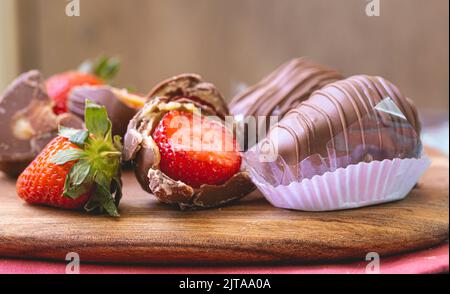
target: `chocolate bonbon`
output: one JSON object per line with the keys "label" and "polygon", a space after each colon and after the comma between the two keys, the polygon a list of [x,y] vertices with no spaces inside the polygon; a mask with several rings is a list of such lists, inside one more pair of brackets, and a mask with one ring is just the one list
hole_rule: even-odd
{"label": "chocolate bonbon", "polygon": [[405,198],[431,163],[424,153],[420,137],[420,123],[414,103],[400,92],[397,87],[382,77],[362,75],[357,75],[327,85],[313,93],[309,98],[287,113],[282,120],[271,128],[266,138],[246,152],[246,166],[253,181],[268,200],[276,207],[310,211],[326,211],[353,208],[399,200]]}
{"label": "chocolate bonbon", "polygon": [[23,170],[56,134],[60,124],[70,127],[79,128],[83,127],[83,122],[72,114],[55,115],[52,110],[53,104],[52,100],[47,96],[46,89],[39,71],[33,70],[21,75],[13,81],[0,97],[0,170],[11,176],[16,176]]}
{"label": "chocolate bonbon", "polygon": [[[362,75],[357,75],[327,85],[321,89],[314,92],[309,99],[301,103],[295,108],[288,112],[283,119],[270,130],[266,139],[272,144],[276,144],[275,148],[283,159],[290,167],[294,167],[307,157],[316,154],[323,156],[327,156],[330,147],[336,150],[335,141],[339,139],[344,146],[341,152],[349,154],[354,146],[363,146],[365,142],[371,140],[372,146],[378,150],[370,156],[375,156],[377,160],[388,159],[398,156],[407,156],[410,147],[415,149],[415,145],[400,145],[399,138],[406,136],[417,137],[420,133],[420,125],[416,108],[411,100],[403,95],[396,86],[381,77]],[[391,99],[413,128],[409,132],[414,131],[418,135],[410,134],[402,134],[405,130],[404,126],[395,124],[395,116],[389,116],[389,131],[394,133],[397,129],[400,134],[395,135],[383,133],[384,127],[382,114],[379,118],[379,124],[370,129],[363,125],[363,121],[368,114],[373,111],[374,107],[385,98]],[[368,160],[365,154],[360,154],[361,161]],[[350,125],[353,131],[349,132]]]}

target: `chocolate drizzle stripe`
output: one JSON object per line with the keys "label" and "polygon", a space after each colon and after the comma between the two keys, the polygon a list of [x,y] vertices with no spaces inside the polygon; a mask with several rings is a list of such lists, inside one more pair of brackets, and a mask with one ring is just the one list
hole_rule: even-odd
{"label": "chocolate drizzle stripe", "polygon": [[[279,128],[283,129],[290,134],[295,142],[294,146],[295,150],[296,158],[300,158],[300,150],[298,149],[302,148],[300,146],[300,141],[294,129],[288,126],[284,125],[280,125]],[[297,164],[296,162],[295,164]]]}
{"label": "chocolate drizzle stripe", "polygon": [[[285,108],[296,106],[292,105],[297,101],[297,103],[303,102],[301,100],[308,98],[308,94],[312,92],[312,90],[318,86],[320,87],[331,82],[337,80],[333,78],[333,75],[329,74],[329,77],[326,77],[327,73],[325,72],[317,72],[308,76],[304,79],[293,89],[285,96],[281,103],[288,106]],[[303,99],[299,99],[299,97],[304,97]]]}
{"label": "chocolate drizzle stripe", "polygon": [[[338,112],[342,129],[342,132],[344,136],[344,140],[346,145],[346,152],[348,156],[349,150],[349,143],[348,138],[347,123],[345,115],[342,106],[339,101],[333,96],[327,93],[323,93],[324,97],[328,99],[335,107]],[[330,135],[331,141],[334,141],[335,135]],[[336,87],[336,88],[340,89],[337,87]]]}
{"label": "chocolate drizzle stripe", "polygon": [[[386,83],[385,84],[383,80],[376,78],[379,82],[380,86],[378,88],[378,83],[375,84],[375,85],[380,93],[381,93],[382,97],[390,96],[393,99],[394,96],[397,101],[397,95],[388,89],[391,87],[388,87]],[[392,116],[392,119],[395,123],[395,127],[396,131],[400,132],[401,136],[398,138],[402,138],[406,135],[404,132],[403,128],[401,127],[401,123],[400,119],[395,116]],[[406,112],[406,117],[410,116],[411,118],[411,112],[408,111],[410,107],[406,107],[402,100],[398,100],[400,108],[400,109],[404,109],[407,113]],[[399,145],[403,147],[403,144]],[[402,152],[405,150],[401,150]]]}
{"label": "chocolate drizzle stripe", "polygon": [[[297,85],[295,89],[300,93],[293,92],[289,93],[284,99],[289,101],[282,101],[281,104],[283,105],[287,105],[286,109],[295,105],[291,105],[296,101],[299,103],[308,98],[308,97],[312,90],[325,84],[330,80],[324,78],[324,73],[318,72],[310,75],[305,78],[302,83]],[[321,81],[325,80],[325,82]],[[300,99],[300,97],[304,97]]]}
{"label": "chocolate drizzle stripe", "polygon": [[256,116],[260,115],[264,116],[277,115],[283,118],[289,110],[308,98],[312,92],[331,82],[341,79],[342,77],[338,72],[313,62],[307,58],[298,58],[285,63],[279,67],[273,72],[256,84],[234,97],[230,103],[231,112],[235,115],[250,116]]}
{"label": "chocolate drizzle stripe", "polygon": [[[343,92],[346,96],[346,97],[350,97],[354,96],[358,97],[360,101],[363,105],[366,110],[366,113],[370,112],[369,111],[366,104],[363,99],[362,99],[358,93],[358,91],[354,91],[355,89],[351,84],[343,80],[342,85],[335,85],[335,87]],[[360,129],[363,147],[365,148],[366,145],[364,133],[363,119],[363,115],[361,114],[360,110],[357,105],[355,100],[351,99],[348,99],[350,102],[357,116],[357,120]],[[344,132],[346,133],[348,128],[344,128]],[[351,89],[345,89],[347,85]],[[353,90],[353,94],[349,92]],[[354,124],[350,121],[350,125]],[[356,95],[351,95],[354,94]]]}
{"label": "chocolate drizzle stripe", "polygon": [[[375,108],[376,104],[377,104],[387,97],[388,96],[384,95],[379,91],[383,90],[379,87],[377,87],[377,83],[374,82],[377,81],[372,78],[372,77],[365,76],[364,75],[365,79],[360,78],[360,82],[366,86],[364,87],[368,87],[377,95],[374,95],[373,100],[372,107]],[[379,148],[382,149],[383,147],[383,141],[381,131],[382,130],[378,129],[379,137]],[[376,112],[377,123],[382,123],[381,113],[380,112]],[[394,117],[390,115],[390,119],[393,121],[397,121],[396,117]],[[398,100],[397,96],[393,96],[395,97],[391,97],[394,101]],[[370,99],[371,95],[366,97],[371,101]]]}
{"label": "chocolate drizzle stripe", "polygon": [[[355,84],[350,82],[351,81],[346,81],[347,84],[352,87],[363,105],[364,105],[366,113],[367,114],[374,110],[375,105],[376,107],[376,102],[374,102],[372,98],[369,94],[365,89],[367,87],[371,88],[370,84],[367,84],[365,80],[358,77],[354,78]],[[380,128],[377,128],[378,139],[379,143],[379,149],[383,148],[383,144],[382,135]],[[375,113],[375,118],[378,124],[382,123],[378,113]],[[364,135],[364,129],[363,131],[363,137]]]}
{"label": "chocolate drizzle stripe", "polygon": [[[316,133],[313,122],[305,115],[304,115],[296,110],[292,111],[295,112],[297,112],[299,116],[300,119],[305,122],[306,127],[307,125],[308,138],[308,153],[312,152],[311,151],[311,141],[316,139]],[[312,140],[309,139],[310,138],[310,134],[311,134]]]}
{"label": "chocolate drizzle stripe", "polygon": [[[334,138],[335,137],[333,129],[333,127],[331,119],[328,114],[319,107],[311,104],[307,102],[304,102],[302,105],[309,107],[320,113],[325,119],[327,123],[330,136],[330,138]],[[333,150],[335,147],[334,140],[331,140]]]}
{"label": "chocolate drizzle stripe", "polygon": [[[324,73],[321,77],[322,79],[319,78],[317,72],[316,76],[311,76],[306,79],[303,83],[310,82],[306,85],[298,85],[295,92],[290,93],[291,95],[286,97],[286,101],[283,102],[291,107],[296,107],[295,103],[300,103],[298,97],[303,97],[308,94],[312,92],[311,90],[307,91],[304,89],[314,89],[317,84],[319,88],[325,85],[333,82],[340,78],[337,73]],[[304,98],[309,98],[308,96]],[[316,78],[313,80],[311,79]]]}
{"label": "chocolate drizzle stripe", "polygon": [[311,131],[309,125],[305,119],[305,116],[299,112],[298,113],[298,121],[303,129],[305,134],[306,134],[307,143],[308,153],[310,152],[311,138]]}
{"label": "chocolate drizzle stripe", "polygon": [[[410,132],[414,129],[419,133],[420,126],[415,107],[411,100],[402,95],[397,87],[381,77],[360,75],[331,83],[312,93],[309,99],[300,103],[286,114],[282,120],[271,128],[267,136],[268,140],[274,140],[273,134],[277,128],[285,129],[287,135],[280,138],[278,152],[289,166],[295,166],[310,155],[318,154],[323,156],[327,155],[328,147],[355,157],[351,160],[392,159],[396,157],[404,158],[416,150],[417,144],[416,138],[412,137]],[[410,129],[401,118],[393,114],[381,112],[374,112],[375,106],[389,96],[412,125]],[[337,150],[336,135],[342,135],[342,151]],[[366,118],[371,119],[370,125],[366,123]],[[361,146],[361,150],[352,148]]]}
{"label": "chocolate drizzle stripe", "polygon": [[[260,99],[258,104],[258,108],[262,107],[260,106],[265,102],[268,104],[266,108],[267,108],[269,113],[273,113],[276,107],[282,105],[286,103],[285,101],[288,95],[292,95],[292,92],[296,90],[296,85],[299,86],[305,81],[303,81],[301,73],[298,68],[293,71],[288,73],[286,77],[282,77],[289,81],[282,89],[277,89],[277,84],[282,82],[280,77],[273,81],[274,83],[273,88],[273,99],[269,95],[265,95],[266,99]],[[285,90],[288,89],[288,91]]]}
{"label": "chocolate drizzle stripe", "polygon": [[[269,113],[272,113],[276,105],[283,103],[283,100],[286,99],[286,95],[281,95],[278,85],[284,80],[286,80],[289,82],[282,88],[284,89],[289,88],[290,90],[287,94],[292,91],[290,84],[294,86],[294,88],[297,83],[301,83],[303,79],[301,75],[301,68],[295,67],[291,71],[291,66],[289,66],[274,78],[271,81],[267,86],[262,86],[259,91],[263,92],[261,98],[256,101],[250,109],[251,113],[253,113],[259,109],[263,103],[268,103],[267,108]],[[270,96],[275,95],[279,92],[279,96],[272,99],[271,100]],[[302,64],[300,62],[299,66]]]}
{"label": "chocolate drizzle stripe", "polygon": [[[375,84],[374,80],[371,80],[371,86],[375,88],[380,95],[380,101],[383,99],[388,97],[385,86],[382,85],[380,88],[376,82]],[[400,131],[400,132],[403,137],[403,131],[401,127],[398,128],[400,122],[398,118],[392,115],[390,115],[390,119],[394,122],[394,127],[396,131]],[[399,105],[401,109],[404,109],[403,104],[402,106],[401,100],[398,99],[397,95],[392,96],[391,94],[389,97],[398,103],[400,103],[400,105]],[[384,147],[383,146],[383,141],[384,140],[380,139],[380,148]],[[380,80],[377,81],[381,82]],[[401,143],[400,146],[402,145]]]}

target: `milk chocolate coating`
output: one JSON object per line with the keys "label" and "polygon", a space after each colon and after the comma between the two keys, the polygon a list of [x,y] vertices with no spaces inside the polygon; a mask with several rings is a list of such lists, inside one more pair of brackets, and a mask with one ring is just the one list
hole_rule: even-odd
{"label": "milk chocolate coating", "polygon": [[196,74],[182,74],[163,81],[153,88],[148,95],[149,99],[156,97],[164,97],[170,101],[176,101],[181,103],[185,102],[194,103],[199,108],[207,114],[213,114],[218,116],[223,119],[229,112],[228,108],[221,94],[213,84],[204,82],[200,76]]}
{"label": "milk chocolate coating", "polygon": [[68,99],[68,107],[69,111],[84,120],[85,102],[88,99],[100,105],[105,106],[109,117],[112,123],[112,131],[113,135],[119,135],[122,137],[125,135],[129,121],[136,114],[137,109],[129,106],[122,102],[117,96],[120,90],[115,91],[111,86],[81,86],[73,89],[70,93]]}
{"label": "milk chocolate coating", "polygon": [[[164,114],[171,110],[191,111],[195,108],[203,110],[203,114],[223,117],[229,113],[220,93],[213,85],[202,81],[198,75],[185,74],[165,81],[157,86],[150,94],[151,98],[129,123],[127,132],[124,141],[124,160],[132,160],[135,165],[136,176],[143,189],[157,197],[161,202],[178,206],[183,209],[194,209],[220,206],[243,197],[249,193],[255,188],[246,172],[239,172],[232,177],[222,185],[203,185],[199,188],[194,188],[182,182],[170,178],[159,169],[160,155],[159,150],[151,135]],[[166,96],[154,96],[156,95],[168,95]]]}
{"label": "milk chocolate coating", "polygon": [[46,145],[50,140],[56,136],[59,124],[77,128],[82,128],[83,124],[81,120],[70,114],[66,114],[58,116],[54,114],[52,110],[53,104],[52,100],[47,96],[46,90],[40,72],[33,70],[21,75],[13,81],[0,97],[0,170],[11,176],[16,176],[25,168]]}
{"label": "milk chocolate coating", "polygon": [[[370,159],[382,160],[400,156],[406,157],[416,149],[420,132],[420,124],[416,108],[411,100],[401,94],[397,87],[382,77],[362,75],[358,75],[332,83],[313,93],[311,97],[286,114],[280,122],[272,127],[264,143],[276,144],[279,154],[291,168],[295,168],[298,163],[309,156],[314,154],[327,155],[327,142],[337,150],[337,139],[341,143],[339,152],[349,154],[356,145],[364,146],[366,141],[376,142],[371,146],[378,151],[370,155]],[[409,128],[404,124],[400,124],[395,117],[387,114],[378,114],[381,125],[374,125],[370,131],[363,126],[363,121],[368,114],[373,114],[373,107],[386,97],[391,98],[409,122]],[[409,137],[417,139],[406,145],[392,137],[392,133],[387,134],[387,129],[380,126],[387,122],[391,123],[393,129],[389,130],[398,133],[398,139]],[[363,161],[368,159],[366,154],[359,154],[359,160]],[[352,125],[352,131],[347,130]]]}
{"label": "milk chocolate coating", "polygon": [[229,105],[231,113],[236,116],[238,115],[247,116],[279,116],[279,120],[290,110],[309,97],[312,92],[327,84],[343,78],[338,72],[316,63],[305,57],[301,57],[292,60],[283,64],[274,71],[259,82],[233,98]]}

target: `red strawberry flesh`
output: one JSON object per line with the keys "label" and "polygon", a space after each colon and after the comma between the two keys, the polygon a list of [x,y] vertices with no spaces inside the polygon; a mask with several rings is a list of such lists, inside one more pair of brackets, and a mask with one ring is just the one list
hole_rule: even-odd
{"label": "red strawberry flesh", "polygon": [[73,148],[78,150],[77,146],[69,142],[66,138],[60,137],[56,137],[49,143],[45,149],[27,168],[20,176],[16,183],[18,195],[28,203],[37,204],[41,204],[68,209],[80,209],[88,200],[90,195],[86,194],[81,196],[76,199],[72,199],[62,196],[66,177],[68,173],[75,163],[75,161],[69,162],[63,165],[58,165],[48,162],[58,151]]}
{"label": "red strawberry flesh", "polygon": [[202,184],[216,185],[220,185],[224,183],[234,175],[239,172],[242,159],[237,149],[236,142],[231,133],[221,122],[205,117],[200,117],[191,113],[177,110],[173,110],[165,114],[153,132],[152,137],[156,143],[159,149],[161,157],[160,164],[160,170],[174,180],[179,180],[195,188],[199,188]]}

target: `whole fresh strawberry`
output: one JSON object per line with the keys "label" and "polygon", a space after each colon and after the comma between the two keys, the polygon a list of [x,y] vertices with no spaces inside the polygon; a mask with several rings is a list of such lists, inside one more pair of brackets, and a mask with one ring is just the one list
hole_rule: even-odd
{"label": "whole fresh strawberry", "polygon": [[[153,133],[152,137],[159,149],[160,157],[160,170],[174,180],[179,180],[195,188],[199,188],[202,184],[215,185],[220,185],[224,183],[234,175],[239,172],[241,165],[241,155],[237,150],[235,140],[231,133],[221,122],[187,112],[176,110],[171,110],[161,119]],[[194,116],[197,121],[197,127],[194,123]]]}
{"label": "whole fresh strawberry", "polygon": [[48,94],[55,102],[54,109],[55,114],[59,114],[68,112],[67,103],[68,96],[71,90],[76,86],[89,85],[102,85],[114,78],[118,71],[120,65],[118,60],[114,58],[110,59],[106,57],[102,57],[95,63],[88,61],[83,63],[77,71],[68,71],[51,76],[46,82],[46,86]]}
{"label": "whole fresh strawberry", "polygon": [[29,203],[51,206],[68,209],[79,209],[83,208],[87,211],[94,211],[105,212],[112,216],[119,216],[117,208],[121,197],[121,181],[120,177],[121,145],[119,136],[111,137],[111,123],[108,118],[106,109],[87,100],[85,112],[85,122],[87,130],[78,130],[60,127],[59,135],[51,141],[19,177],[16,184],[18,196]]}

